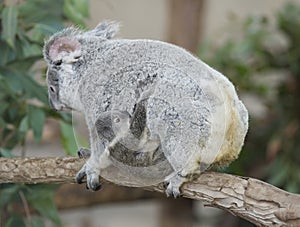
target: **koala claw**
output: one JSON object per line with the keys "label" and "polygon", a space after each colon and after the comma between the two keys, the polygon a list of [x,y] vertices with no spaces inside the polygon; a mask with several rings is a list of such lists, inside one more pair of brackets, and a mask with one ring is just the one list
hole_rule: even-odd
{"label": "koala claw", "polygon": [[177,198],[181,196],[180,188],[184,182],[186,182],[187,179],[183,177],[179,174],[175,174],[177,175],[173,176],[167,180],[166,179],[163,183],[164,187],[166,187],[165,194],[166,192],[167,197],[174,196],[172,197]]}
{"label": "koala claw", "polygon": [[86,166],[85,164],[77,174],[76,173],[75,181],[79,184],[83,183],[83,179],[86,174]]}
{"label": "koala claw", "polygon": [[81,184],[83,181],[83,179],[86,175],[87,181],[86,185],[87,189],[89,189],[93,191],[96,191],[100,189],[101,187],[101,185],[99,181],[99,174],[93,171],[89,171],[87,167],[87,164],[85,164],[77,174],[75,179],[77,183]]}
{"label": "koala claw", "polygon": [[85,148],[79,148],[79,151],[78,149],[77,153],[79,157],[79,158],[83,158],[86,159],[90,157],[91,153],[91,151],[89,149]]}
{"label": "koala claw", "polygon": [[181,194],[180,189],[179,187],[171,185],[173,184],[171,183],[169,183],[165,191],[165,192],[167,196],[167,197],[174,196],[172,197],[176,198],[180,197]]}
{"label": "koala claw", "polygon": [[87,185],[86,183],[87,189],[94,191],[99,191],[97,190],[101,189],[101,185],[99,181],[99,176],[98,176],[95,174],[90,174],[92,175],[87,175]]}

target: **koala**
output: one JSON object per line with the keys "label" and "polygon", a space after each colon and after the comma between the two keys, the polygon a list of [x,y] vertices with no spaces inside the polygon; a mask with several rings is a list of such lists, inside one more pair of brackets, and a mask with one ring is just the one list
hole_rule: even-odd
{"label": "koala", "polygon": [[76,177],[76,182],[81,183],[83,178],[87,177],[87,188],[94,191],[100,188],[99,176],[118,184],[128,186],[141,187],[161,183],[165,183],[167,196],[179,197],[181,186],[212,166],[226,166],[237,158],[243,145],[248,128],[248,111],[238,97],[233,84],[224,76],[184,49],[171,44],[155,40],[114,38],[119,29],[118,22],[104,21],[91,31],[84,31],[74,28],[67,28],[52,35],[44,44],[44,58],[48,64],[47,79],[50,106],[57,111],[71,110],[83,112],[90,134],[90,150],[79,149],[79,156],[89,158]]}

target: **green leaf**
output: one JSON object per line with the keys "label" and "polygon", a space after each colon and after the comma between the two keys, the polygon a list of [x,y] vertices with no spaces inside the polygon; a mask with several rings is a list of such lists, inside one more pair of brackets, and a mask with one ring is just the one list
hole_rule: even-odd
{"label": "green leaf", "polygon": [[29,128],[29,118],[30,117],[26,116],[21,120],[19,128],[19,131],[23,132],[27,132]]}
{"label": "green leaf", "polygon": [[31,227],[44,227],[45,225],[42,219],[38,217],[31,217],[31,219],[29,225]]}
{"label": "green leaf", "polygon": [[89,16],[89,7],[88,0],[73,0],[74,7],[82,16],[87,17]]}
{"label": "green leaf", "polygon": [[16,55],[12,48],[5,42],[4,42],[0,40],[1,53],[0,58],[0,65],[2,66],[16,59]]}
{"label": "green leaf", "polygon": [[43,216],[49,219],[55,223],[56,225],[60,226],[61,224],[55,205],[54,200],[54,192],[53,187],[46,185],[37,185],[36,187],[34,186],[31,187],[32,190],[28,190],[25,196],[29,204],[33,207]]}
{"label": "green leaf", "polygon": [[60,122],[61,128],[62,137],[61,139],[63,146],[65,150],[66,154],[70,155],[75,156],[77,155],[77,151],[78,149],[72,125],[67,123],[63,121]]}
{"label": "green leaf", "polygon": [[15,39],[17,31],[17,25],[18,9],[14,6],[8,6],[3,9],[1,17],[2,17],[2,39],[7,42],[8,45],[13,48],[15,47]]}
{"label": "green leaf", "polygon": [[63,8],[64,12],[69,19],[74,23],[83,27],[85,27],[84,16],[78,10],[76,7],[76,0],[65,0],[64,2],[64,6]]}
{"label": "green leaf", "polygon": [[25,58],[34,57],[40,57],[42,54],[42,50],[39,46],[35,44],[31,44],[28,42],[24,42],[22,46],[22,50]]}
{"label": "green leaf", "polygon": [[26,1],[26,4],[21,4],[19,9],[20,15],[20,17],[22,17],[24,23],[27,24],[42,23],[46,20],[54,20],[58,22],[56,23],[62,23],[63,21],[63,11],[62,7],[63,3],[63,0],[57,0],[53,1],[45,0],[29,0],[31,1]]}
{"label": "green leaf", "polygon": [[6,204],[11,203],[14,199],[15,201],[15,196],[18,191],[19,191],[20,187],[20,185],[12,184],[8,185],[6,185],[6,188],[1,189],[0,192],[0,208],[3,208]]}
{"label": "green leaf", "polygon": [[3,227],[17,227],[15,226],[22,227],[26,227],[26,223],[25,223],[23,218],[21,216],[17,215],[14,215],[10,217],[7,221]]}
{"label": "green leaf", "polygon": [[2,74],[5,78],[8,83],[9,87],[16,93],[25,92],[26,95],[25,98],[36,98],[43,102],[43,103],[48,104],[47,92],[45,88],[40,85],[29,76],[30,75],[20,73],[6,68],[7,69],[2,69]]}
{"label": "green leaf", "polygon": [[44,111],[38,108],[33,106],[29,106],[28,108],[29,114],[29,124],[31,128],[32,128],[34,133],[34,137],[35,141],[39,142],[41,138],[45,121],[45,115]]}
{"label": "green leaf", "polygon": [[55,23],[51,23],[51,20],[49,24],[43,23],[39,23],[35,24],[29,36],[32,42],[33,41],[41,43],[44,41],[45,35],[50,35],[56,32],[57,30],[61,30],[63,27],[62,25]]}
{"label": "green leaf", "polygon": [[11,150],[0,148],[0,157],[10,158],[14,157],[13,156],[10,151]]}

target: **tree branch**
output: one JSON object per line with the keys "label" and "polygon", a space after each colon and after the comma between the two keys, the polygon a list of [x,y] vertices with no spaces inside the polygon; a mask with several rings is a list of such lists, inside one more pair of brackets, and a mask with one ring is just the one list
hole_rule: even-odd
{"label": "tree branch", "polygon": [[[182,193],[184,197],[202,201],[208,206],[217,207],[226,210],[259,226],[300,226],[300,195],[289,193],[264,182],[255,179],[214,172],[205,172],[192,182],[186,183],[182,188]],[[27,184],[46,183],[75,183],[74,177],[85,161],[74,157],[66,157],[64,158],[0,158],[0,183],[23,183]],[[153,191],[164,192],[162,184],[144,188]]]}

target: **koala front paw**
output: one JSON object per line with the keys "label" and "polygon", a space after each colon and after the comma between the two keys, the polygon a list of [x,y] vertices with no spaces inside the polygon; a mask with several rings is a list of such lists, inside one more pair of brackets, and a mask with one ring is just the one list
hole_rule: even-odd
{"label": "koala front paw", "polygon": [[91,167],[88,162],[81,168],[81,169],[77,174],[75,179],[77,183],[81,184],[83,181],[83,179],[86,175],[87,180],[86,185],[87,189],[89,189],[93,191],[96,191],[100,189],[101,187],[101,185],[99,181],[99,173],[96,172],[98,171],[92,170],[95,168],[91,168]]}
{"label": "koala front paw", "polygon": [[91,156],[91,152],[90,149],[84,148],[79,148],[79,150],[77,152],[79,158],[83,158],[86,159],[90,157]]}

